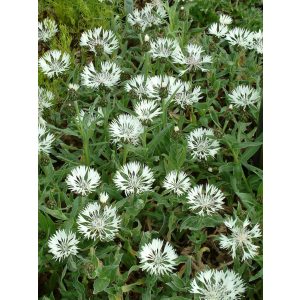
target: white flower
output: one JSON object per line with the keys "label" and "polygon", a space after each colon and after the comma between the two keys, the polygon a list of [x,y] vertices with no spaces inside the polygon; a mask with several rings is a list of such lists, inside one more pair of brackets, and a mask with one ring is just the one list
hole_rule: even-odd
{"label": "white flower", "polygon": [[107,202],[109,198],[108,194],[105,192],[101,193],[100,193],[99,197],[99,201],[103,204],[107,203]]}
{"label": "white flower", "polygon": [[197,214],[201,216],[212,215],[221,210],[224,203],[223,201],[225,197],[221,190],[214,186],[209,184],[205,185],[207,186],[202,185],[198,185],[193,188],[189,191],[187,196],[189,208]]}
{"label": "white flower", "polygon": [[229,31],[226,35],[225,39],[232,45],[237,45],[244,48],[249,48],[251,44],[252,40],[252,35],[250,31],[246,29],[242,28],[235,27],[235,28]]}
{"label": "white flower", "polygon": [[96,71],[96,70],[93,63],[91,61],[89,65],[85,66],[83,71],[81,74],[82,84],[85,86],[95,89],[99,88],[102,85],[107,87],[110,88],[118,84],[118,83],[120,79],[121,69],[114,63],[106,61],[107,62],[101,62],[101,68],[100,72]]}
{"label": "white flower", "polygon": [[155,117],[159,116],[162,112],[161,108],[159,107],[158,106],[157,102],[152,100],[143,100],[135,104],[134,109],[135,113],[137,114],[137,118],[141,121],[147,121],[152,122]]}
{"label": "white flower", "polygon": [[91,168],[84,166],[78,166],[71,171],[71,174],[68,175],[66,179],[66,184],[67,182],[68,187],[71,191],[81,195],[85,196],[93,192],[97,187],[100,183],[100,176],[97,171],[92,168]]}
{"label": "white flower", "polygon": [[193,104],[198,102],[202,97],[201,96],[202,92],[200,87],[195,87],[193,90],[191,84],[188,82],[183,82],[177,79],[176,83],[173,83],[169,85],[169,97],[173,97],[172,100],[173,101],[182,108],[184,109],[188,106],[192,106]]}
{"label": "white flower", "polygon": [[167,191],[172,192],[180,196],[185,193],[190,188],[191,184],[190,180],[188,176],[185,172],[179,171],[170,171],[166,176],[163,183],[163,186]]}
{"label": "white flower", "polygon": [[259,91],[255,90],[255,89],[245,85],[240,85],[230,93],[228,96],[230,101],[234,106],[243,108],[244,109],[244,111],[247,106],[253,105],[260,100],[260,95]]}
{"label": "white flower", "polygon": [[101,27],[97,28],[95,28],[82,33],[80,41],[80,46],[84,46],[89,48],[89,50],[95,53],[97,53],[97,47],[101,47],[102,48],[104,53],[108,54],[112,54],[113,51],[119,48],[119,44],[114,33],[110,30],[105,30]]}
{"label": "white flower", "polygon": [[207,64],[212,62],[212,57],[207,55],[201,55],[204,51],[202,47],[194,44],[189,43],[185,48],[186,55],[178,46],[175,50],[172,57],[174,62],[183,65],[187,66],[187,69],[181,72],[181,74],[185,73],[187,71],[195,70],[199,70],[199,69],[204,72],[208,71],[208,69],[204,66]]}
{"label": "white flower", "polygon": [[114,176],[113,180],[118,189],[125,192],[126,196],[133,194],[139,194],[144,192],[151,191],[152,185],[155,180],[154,175],[152,171],[149,167],[138,162],[130,162],[122,166],[120,170]]}
{"label": "white flower", "polygon": [[216,270],[207,270],[198,273],[191,283],[191,288],[190,292],[198,295],[199,299],[208,300],[234,300],[241,299],[242,295],[245,291],[245,284],[240,275],[231,270],[222,271]]}
{"label": "white flower", "polygon": [[43,22],[38,22],[38,40],[40,41],[46,42],[50,40],[51,38],[55,36],[55,35],[58,31],[57,25],[55,21],[49,18],[47,18],[42,21]]}
{"label": "white flower", "polygon": [[92,239],[96,240],[98,237],[100,241],[106,241],[104,242],[112,241],[119,230],[120,224],[120,219],[116,213],[116,208],[111,206],[106,206],[102,207],[97,203],[89,203],[86,207],[79,215],[77,222],[79,232],[84,235],[84,237],[88,239]]}
{"label": "white flower", "polygon": [[191,152],[193,158],[200,160],[204,159],[205,161],[209,157],[213,157],[218,152],[219,148],[219,143],[217,140],[213,139],[214,134],[212,129],[199,128],[192,131],[187,138],[188,144],[188,148]]}
{"label": "white flower", "polygon": [[220,244],[221,248],[225,249],[229,249],[232,256],[234,259],[238,254],[242,254],[242,261],[254,258],[258,252],[259,246],[254,245],[254,239],[261,237],[261,232],[258,224],[251,228],[251,224],[248,218],[243,222],[238,219],[229,218],[228,220],[224,222],[226,226],[232,233],[228,236],[221,234],[220,239]]}
{"label": "white flower", "polygon": [[230,16],[223,14],[221,14],[219,18],[219,22],[223,25],[228,25],[232,23],[232,18]]}
{"label": "white flower", "polygon": [[157,5],[153,3],[147,3],[145,7],[144,8],[140,10],[136,9],[130,14],[128,14],[127,20],[131,26],[135,26],[139,27],[142,31],[145,31],[145,29],[150,27],[160,25],[164,23],[164,20],[167,16],[166,10],[164,8],[162,4],[158,5]]}
{"label": "white flower", "polygon": [[151,48],[149,52],[153,58],[172,58],[176,50],[178,50],[179,46],[177,41],[173,39],[167,38],[157,38],[156,40],[150,41],[150,48]]}
{"label": "white flower", "polygon": [[80,87],[78,84],[74,84],[70,83],[68,85],[68,89],[73,91],[77,91]]}
{"label": "white flower", "polygon": [[89,108],[88,110],[80,110],[79,116],[76,117],[76,121],[85,122],[86,122],[87,127],[89,127],[94,123],[99,126],[103,124],[104,120],[104,115],[102,107],[98,107],[97,111],[94,111],[93,108]]}
{"label": "white flower", "polygon": [[111,140],[115,143],[127,143],[135,145],[135,146],[139,144],[139,140],[140,136],[144,131],[144,128],[142,124],[137,117],[127,114],[121,114],[109,124],[109,131],[111,136]]}
{"label": "white flower", "polygon": [[170,274],[175,268],[177,264],[176,260],[177,260],[178,256],[170,243],[159,239],[153,239],[150,243],[143,245],[141,249],[138,254],[140,259],[141,269],[148,272],[152,275],[160,276],[161,275]]}
{"label": "white flower", "polygon": [[64,73],[69,68],[70,64],[70,55],[67,53],[62,53],[61,51],[57,50],[49,50],[40,58],[38,62],[41,69],[44,74],[50,78],[57,76],[60,74]]}
{"label": "white flower", "polygon": [[214,23],[208,28],[208,32],[209,34],[217,36],[219,38],[226,36],[226,35],[228,31],[228,26],[218,23]]}
{"label": "white flower", "polygon": [[263,52],[263,33],[260,29],[258,32],[252,32],[252,40],[249,47],[251,49],[253,49],[257,51],[257,53],[262,54]]}
{"label": "white flower", "polygon": [[52,92],[45,89],[41,87],[39,87],[38,90],[38,109],[39,123],[43,125],[47,124],[46,123],[44,119],[42,118],[43,112],[46,109],[52,106],[53,105],[54,95]]}
{"label": "white flower", "polygon": [[143,97],[147,96],[148,92],[148,86],[147,88],[148,82],[149,80],[143,75],[135,75],[137,76],[133,76],[130,80],[127,81],[125,85],[125,89],[127,92],[131,92],[135,95],[141,100]]}
{"label": "white flower", "polygon": [[166,76],[166,75],[162,76],[158,75],[160,76],[154,76],[149,78],[147,84],[147,97],[158,101],[164,98],[168,100],[171,95],[170,94],[170,85],[173,86],[172,90],[176,90],[177,86],[179,88],[181,84],[181,81],[180,81],[174,77],[170,76]]}
{"label": "white flower", "polygon": [[41,152],[48,154],[51,150],[52,144],[54,142],[55,138],[53,134],[49,133],[44,124],[39,124],[38,127],[38,151]]}
{"label": "white flower", "polygon": [[76,255],[78,251],[77,243],[78,245],[79,241],[77,239],[75,234],[71,232],[67,232],[64,230],[58,229],[55,234],[51,236],[48,242],[49,250],[50,253],[53,254],[55,260],[61,261],[62,260],[70,256],[71,255]]}

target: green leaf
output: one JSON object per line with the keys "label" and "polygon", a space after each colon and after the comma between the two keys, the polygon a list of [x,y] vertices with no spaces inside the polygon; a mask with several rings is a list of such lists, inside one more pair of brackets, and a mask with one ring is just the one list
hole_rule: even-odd
{"label": "green leaf", "polygon": [[56,218],[57,219],[64,220],[64,221],[69,219],[59,210],[52,210],[44,206],[40,206],[39,209],[44,212]]}
{"label": "green leaf", "polygon": [[110,280],[108,278],[104,277],[101,277],[97,278],[94,282],[93,289],[94,287],[93,294],[95,294],[102,292],[106,288],[107,288],[110,282]]}
{"label": "green leaf", "polygon": [[204,216],[206,217],[198,216],[190,216],[185,219],[182,223],[180,227],[180,231],[185,230],[183,229],[197,230],[201,230],[202,228],[209,227],[215,227],[219,225],[223,222],[223,218],[219,215],[214,215],[216,216]]}

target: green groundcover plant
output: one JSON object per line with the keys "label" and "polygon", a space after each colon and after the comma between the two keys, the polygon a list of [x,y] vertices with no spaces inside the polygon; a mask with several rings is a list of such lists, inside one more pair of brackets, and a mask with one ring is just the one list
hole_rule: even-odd
{"label": "green groundcover plant", "polygon": [[39,80],[38,85],[39,207],[39,299],[108,299],[112,300],[131,299],[204,299],[209,300],[262,299],[262,86],[262,59],[263,45],[261,1],[254,0],[244,1],[207,0],[154,1],[40,0],[38,29],[39,49],[38,58]]}

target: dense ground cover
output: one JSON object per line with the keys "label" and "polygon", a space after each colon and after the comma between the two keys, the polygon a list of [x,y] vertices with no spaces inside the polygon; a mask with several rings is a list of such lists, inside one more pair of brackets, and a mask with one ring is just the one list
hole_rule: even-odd
{"label": "dense ground cover", "polygon": [[262,133],[260,113],[262,104],[262,1],[234,1],[212,0],[159,2],[127,1],[39,0],[39,177],[39,298],[45,299],[262,299]]}

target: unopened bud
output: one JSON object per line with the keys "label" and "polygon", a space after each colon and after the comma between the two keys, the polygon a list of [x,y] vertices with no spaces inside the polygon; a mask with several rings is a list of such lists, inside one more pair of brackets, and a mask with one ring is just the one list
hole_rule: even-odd
{"label": "unopened bud", "polygon": [[213,170],[210,166],[208,169],[209,172],[212,172]]}
{"label": "unopened bud", "polygon": [[175,132],[179,132],[179,130],[180,130],[178,126],[175,126],[174,129]]}
{"label": "unopened bud", "polygon": [[70,83],[68,86],[69,91],[70,90],[77,91],[78,90],[80,86],[78,84],[74,84]]}
{"label": "unopened bud", "polygon": [[180,9],[183,10],[184,10],[184,6],[181,6]]}
{"label": "unopened bud", "polygon": [[144,38],[144,41],[147,42],[151,39],[150,38],[148,34],[146,34]]}
{"label": "unopened bud", "polygon": [[233,109],[233,105],[231,103],[228,108],[230,109],[228,110],[232,110]]}
{"label": "unopened bud", "polygon": [[107,193],[105,192],[104,192],[100,194],[99,197],[99,201],[103,204],[104,204],[108,201],[109,197]]}

